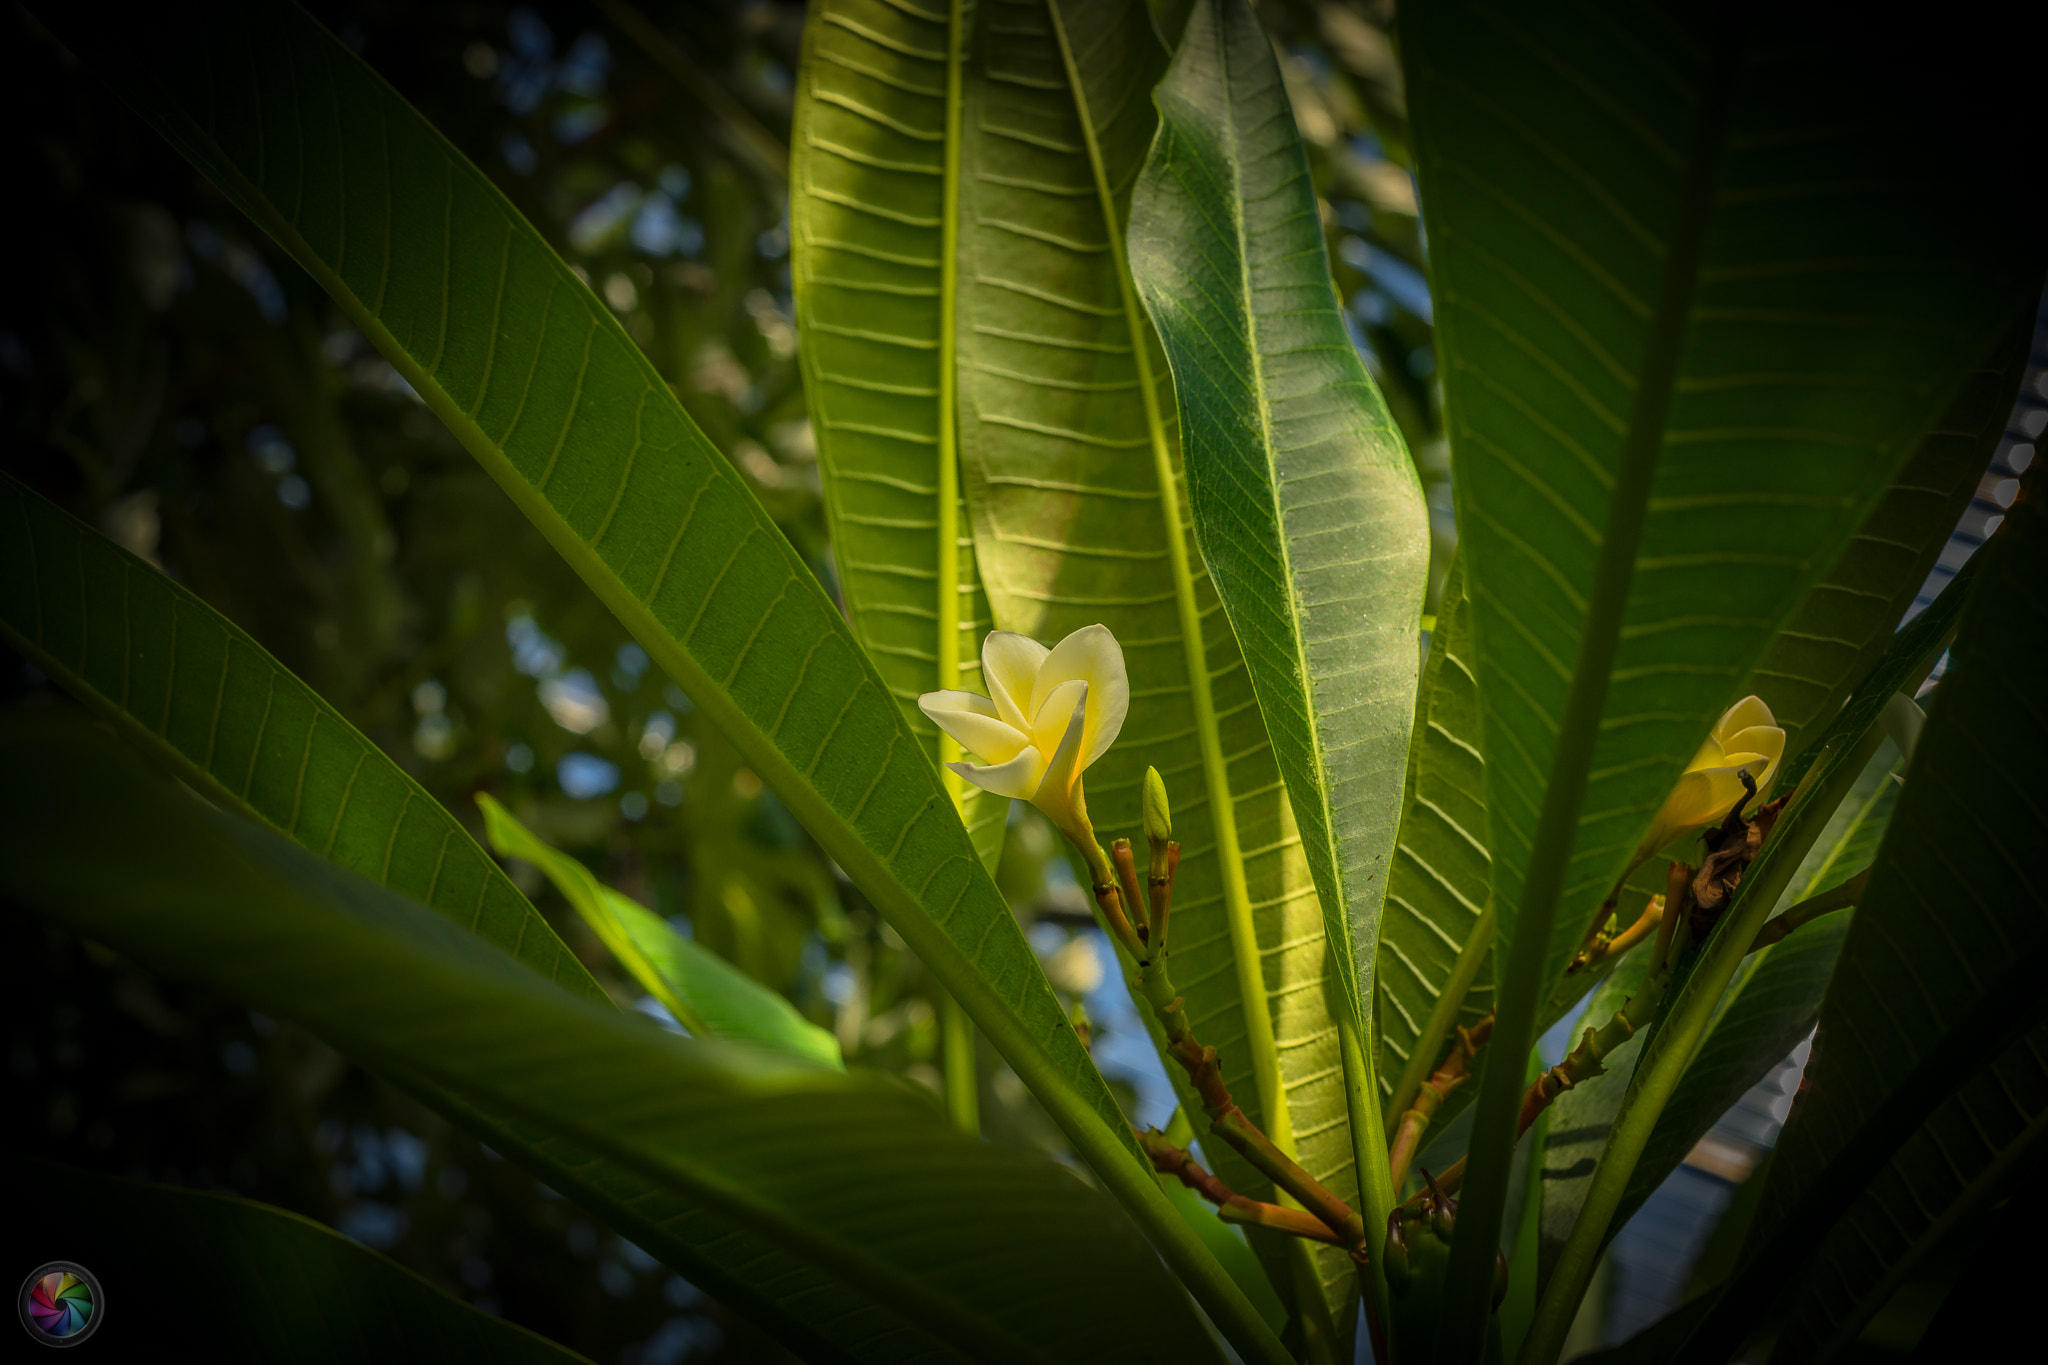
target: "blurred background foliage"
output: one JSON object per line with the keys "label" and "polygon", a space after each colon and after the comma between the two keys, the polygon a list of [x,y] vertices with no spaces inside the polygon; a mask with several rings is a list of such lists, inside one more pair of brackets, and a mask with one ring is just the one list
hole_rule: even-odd
{"label": "blurred background foliage", "polygon": [[[12,175],[11,269],[0,282],[0,416],[5,468],[196,591],[259,639],[475,828],[475,792],[493,793],[539,834],[788,998],[837,1036],[850,1061],[938,1085],[935,986],[855,890],[325,296],[20,8],[9,9],[0,48],[0,98],[21,137]],[[488,173],[611,307],[829,587],[834,579],[795,348],[788,265],[786,143],[803,8],[788,2],[401,5],[362,0],[311,8]],[[299,1031],[14,914],[0,995],[12,1092],[0,1144],[98,1171],[248,1195],[313,1217],[391,1255],[446,1289],[605,1362],[776,1358],[777,1349],[684,1282],[440,1118]],[[1312,154],[1339,296],[1413,451],[1431,500],[1439,579],[1453,536],[1428,296],[1390,4],[1269,0],[1264,8]],[[1164,1123],[1171,1095],[1049,827],[1019,806],[999,878],[1057,986],[1091,1017],[1097,1056],[1142,1123]],[[990,1138],[1059,1148],[1060,1136],[1000,1060],[983,1050],[980,1105]],[[623,1005],[661,1016],[531,867],[511,873]],[[38,672],[0,645],[0,704],[67,706]]]}

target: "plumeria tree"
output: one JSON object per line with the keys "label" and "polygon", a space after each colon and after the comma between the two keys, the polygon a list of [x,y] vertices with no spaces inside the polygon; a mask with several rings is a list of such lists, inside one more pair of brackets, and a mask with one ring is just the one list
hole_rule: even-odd
{"label": "plumeria tree", "polygon": [[[816,0],[808,17],[789,174],[798,340],[833,536],[835,583],[820,582],[609,311],[473,164],[301,10],[221,0],[203,24],[47,7],[46,22],[326,290],[946,987],[947,1101],[846,1064],[832,1035],[482,798],[451,811],[203,599],[10,480],[0,490],[0,630],[83,705],[5,719],[5,888],[49,920],[296,1020],[437,1108],[811,1359],[1555,1361],[1609,1239],[1733,1101],[1818,1025],[1813,1061],[1779,1148],[1729,1215],[1725,1263],[1632,1357],[1813,1359],[1844,1351],[1915,1266],[2031,1184],[2047,1098],[2030,962],[2048,931],[2033,852],[2048,832],[2027,775],[2048,758],[2039,621],[2048,529],[2025,491],[1983,552],[1900,627],[1986,466],[2024,367],[2044,261],[2038,232],[1993,195],[2003,130],[1945,84],[1954,45],[1983,89],[1996,52],[1947,31],[1895,52],[1791,16],[1413,6],[1399,30],[1456,476],[1457,554],[1436,583],[1421,480],[1335,296],[1311,166],[1269,37],[1246,3]],[[1062,833],[1178,1094],[1168,1126],[1138,1128],[1120,1106],[993,881],[1010,803],[1023,800]],[[682,1033],[619,1012],[476,839],[541,869]],[[1058,1124],[1076,1166],[978,1139],[971,1084],[978,1035]],[[401,1308],[453,1341],[474,1327],[457,1306],[413,1296]],[[1561,1062],[1539,1065],[1536,1037],[1578,1009],[1584,1026]]]}

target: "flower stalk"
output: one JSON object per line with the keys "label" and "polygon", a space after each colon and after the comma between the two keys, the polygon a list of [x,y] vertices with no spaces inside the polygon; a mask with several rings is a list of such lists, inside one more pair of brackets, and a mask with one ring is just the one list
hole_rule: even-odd
{"label": "flower stalk", "polygon": [[1186,1071],[1216,1134],[1307,1211],[1235,1205],[1237,1219],[1352,1248],[1355,1256],[1364,1257],[1365,1222],[1250,1121],[1229,1095],[1215,1050],[1196,1039],[1168,970],[1171,897],[1179,860],[1164,783],[1155,769],[1147,768],[1142,817],[1148,849],[1147,875],[1141,887],[1131,841],[1118,838],[1105,853],[1087,811],[1082,775],[1115,741],[1128,710],[1130,688],[1121,648],[1106,627],[1094,625],[1075,631],[1050,649],[1018,633],[992,631],[983,642],[983,673],[990,696],[949,690],[923,694],[918,705],[931,720],[979,761],[948,764],[963,779],[992,792],[1033,802],[1075,848],[1087,870],[1103,926],[1138,965],[1138,990],[1167,1034],[1169,1055]]}
{"label": "flower stalk", "polygon": [[1237,1193],[1199,1165],[1188,1151],[1176,1146],[1156,1132],[1136,1132],[1137,1139],[1158,1173],[1172,1176],[1216,1207],[1223,1222],[1264,1227],[1324,1244],[1345,1247],[1360,1255],[1356,1245],[1339,1237],[1322,1220],[1302,1210],[1253,1200]]}
{"label": "flower stalk", "polygon": [[1469,1028],[1457,1027],[1457,1038],[1443,1062],[1418,1091],[1412,1106],[1403,1113],[1389,1149],[1390,1178],[1398,1194],[1430,1124],[1443,1104],[1470,1076],[1470,1064],[1490,1036],[1494,1017],[1490,1012]]}

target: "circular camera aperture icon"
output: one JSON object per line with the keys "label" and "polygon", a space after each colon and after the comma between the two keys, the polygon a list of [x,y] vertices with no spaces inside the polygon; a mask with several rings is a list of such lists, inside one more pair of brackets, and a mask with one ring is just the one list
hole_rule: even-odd
{"label": "circular camera aperture icon", "polygon": [[19,1318],[31,1337],[50,1347],[62,1348],[78,1345],[93,1335],[104,1318],[104,1297],[99,1280],[81,1265],[66,1261],[51,1261],[37,1268],[22,1285],[17,1299]]}

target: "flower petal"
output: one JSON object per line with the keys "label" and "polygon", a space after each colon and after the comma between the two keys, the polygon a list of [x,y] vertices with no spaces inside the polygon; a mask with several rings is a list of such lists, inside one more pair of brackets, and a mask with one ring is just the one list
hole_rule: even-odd
{"label": "flower petal", "polygon": [[925,694],[919,698],[919,707],[939,728],[956,741],[968,752],[986,763],[999,764],[1011,759],[1029,742],[1026,736],[994,715],[994,707],[990,700],[971,693],[943,691]]}
{"label": "flower petal", "polygon": [[945,689],[922,694],[918,699],[919,708],[937,724],[937,711],[964,711],[992,718],[998,717],[999,713],[991,699],[976,693],[961,690]]}
{"label": "flower petal", "polygon": [[1723,742],[1724,747],[1729,747],[1728,740],[1738,732],[1754,727],[1771,727],[1775,725],[1775,719],[1768,705],[1757,695],[1749,695],[1727,709],[1713,727],[1712,734]]}
{"label": "flower petal", "polygon": [[1073,679],[1054,687],[1042,706],[1035,708],[1029,740],[1044,753],[1052,753],[1059,747],[1076,715],[1084,713],[1091,690],[1088,683],[1079,679]]}
{"label": "flower petal", "polygon": [[1718,738],[1710,735],[1702,744],[1685,768],[1686,773],[1700,771],[1722,766],[1724,759],[1724,750]]}
{"label": "flower petal", "polygon": [[1086,708],[1074,710],[1064,735],[1046,768],[1037,790],[1031,797],[1032,803],[1047,814],[1063,832],[1073,832],[1083,823],[1077,816],[1081,801],[1082,748],[1087,727]]}
{"label": "flower petal", "polygon": [[975,786],[1002,796],[1026,799],[1032,798],[1042,784],[1046,761],[1036,748],[1027,746],[1010,760],[1000,765],[984,766],[961,762],[948,763],[948,767]]}
{"label": "flower petal", "polygon": [[1020,731],[1028,731],[1029,703],[1036,677],[1049,653],[1045,647],[1027,636],[1008,631],[992,631],[985,638],[982,650],[983,676],[999,717]]}
{"label": "flower petal", "polygon": [[1130,688],[1123,651],[1112,633],[1099,623],[1072,632],[1053,648],[1038,671],[1032,694],[1031,715],[1036,718],[1040,707],[1060,684],[1077,678],[1088,683],[1088,717],[1081,740],[1079,764],[1082,769],[1093,763],[1115,740],[1128,713]]}
{"label": "flower petal", "polygon": [[1728,761],[1749,767],[1758,785],[1760,796],[1766,795],[1783,757],[1786,740],[1784,730],[1770,725],[1759,725],[1750,727],[1730,736],[1726,742]]}

